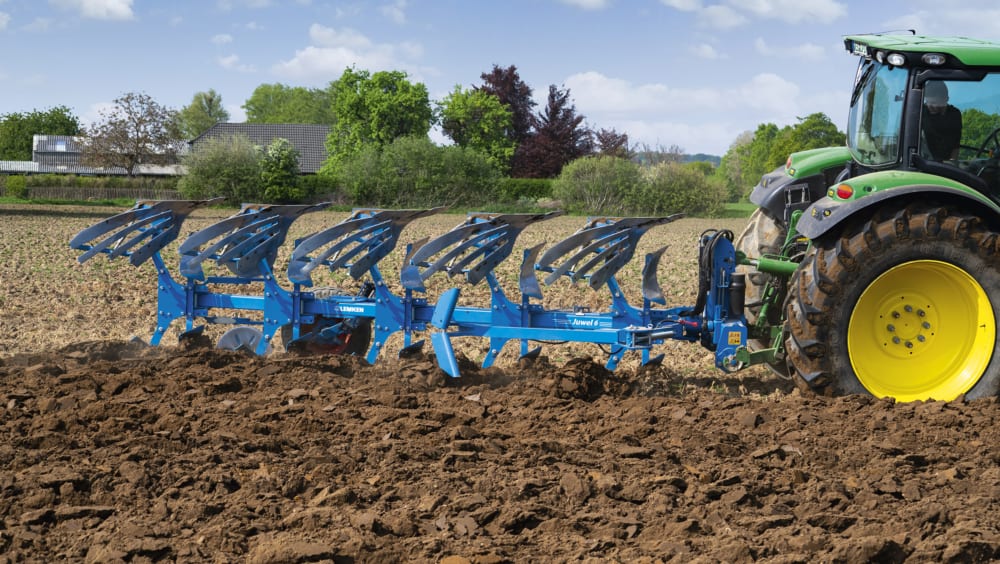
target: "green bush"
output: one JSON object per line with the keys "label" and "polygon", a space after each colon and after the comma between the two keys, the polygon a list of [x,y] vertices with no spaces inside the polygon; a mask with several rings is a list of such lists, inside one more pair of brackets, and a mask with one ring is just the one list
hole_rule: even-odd
{"label": "green bush", "polygon": [[536,201],[552,197],[552,190],[553,180],[545,178],[541,179],[531,178],[515,178],[505,177],[498,180],[497,188],[497,197],[499,202],[509,202],[514,203],[522,201]]}
{"label": "green bush", "polygon": [[299,178],[299,186],[306,201],[333,201],[339,203],[344,203],[346,198],[335,180],[327,176],[319,175],[304,175]]}
{"label": "green bush", "polygon": [[215,197],[222,197],[232,204],[262,201],[263,195],[259,150],[247,137],[238,135],[233,137],[208,140],[202,148],[185,156],[182,161],[187,168],[187,173],[177,182],[177,188],[183,197],[191,199],[205,199]]}
{"label": "green bush", "polygon": [[552,196],[561,202],[568,210],[591,214],[623,215],[640,211],[640,201],[634,195],[641,191],[642,178],[639,165],[628,160],[609,156],[598,155],[585,157],[575,160],[566,165],[552,186]]}
{"label": "green bush", "polygon": [[635,195],[634,206],[645,213],[658,214],[684,213],[688,215],[703,217],[716,217],[722,214],[728,194],[724,183],[715,176],[706,176],[701,170],[680,164],[667,162],[656,165],[643,170],[643,188]]}
{"label": "green bush", "polygon": [[261,158],[260,166],[264,200],[268,202],[281,203],[289,203],[301,201],[305,195],[299,184],[299,153],[287,139],[277,138],[266,149]]}
{"label": "green bush", "polygon": [[22,199],[29,199],[29,193],[26,176],[7,176],[5,180],[5,192],[7,197]]}
{"label": "green bush", "polygon": [[381,150],[373,146],[368,146],[343,160],[338,170],[338,177],[352,201],[356,205],[387,207],[478,206],[495,201],[496,186],[499,174],[481,152],[456,146],[437,146],[425,137],[400,137]]}

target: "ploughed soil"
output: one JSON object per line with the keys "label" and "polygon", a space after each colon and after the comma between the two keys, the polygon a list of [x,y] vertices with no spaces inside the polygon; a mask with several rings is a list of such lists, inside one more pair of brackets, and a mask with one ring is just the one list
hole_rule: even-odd
{"label": "ploughed soil", "polygon": [[[527,364],[508,357],[489,370],[463,360],[461,379],[446,378],[430,355],[399,359],[387,353],[373,366],[355,357],[301,356],[280,352],[262,358],[213,348],[214,336],[178,342],[173,333],[155,348],[129,340],[131,334],[147,340],[156,312],[153,269],[96,258],[81,265],[67,243],[74,233],[121,210],[0,206],[0,564],[4,562],[479,562],[984,562],[1000,558],[1000,408],[996,400],[900,403],[866,397],[826,398],[807,395],[760,366],[729,375],[713,368],[711,354],[692,343],[667,343],[662,366],[640,367],[630,355],[614,374],[603,369],[603,353],[592,345],[546,344],[541,358]],[[653,229],[643,240],[651,249],[670,241],[659,276],[672,305],[693,303],[698,234],[718,222],[737,231],[746,220],[683,220]],[[545,229],[531,227],[521,238],[556,240],[576,228],[580,218],[557,218]],[[407,240],[444,232],[462,219],[453,216],[406,228]],[[231,211],[205,210],[187,221],[184,235],[226,217]],[[313,213],[289,240],[327,226],[338,217]],[[588,303],[569,289],[545,291],[564,305]],[[463,358],[482,359],[484,343],[460,346]],[[640,266],[621,277],[633,289]],[[388,270],[401,259],[393,255],[382,262]],[[501,266],[516,278],[515,260]],[[164,252],[168,265],[176,264],[176,253]]]}
{"label": "ploughed soil", "polygon": [[993,400],[901,404],[864,397],[828,398],[805,396],[765,372],[703,379],[677,374],[667,366],[623,369],[611,374],[589,357],[551,364],[545,357],[513,369],[476,369],[470,363],[460,381],[448,380],[429,358],[367,363],[355,357],[274,355],[262,358],[186,343],[173,348],[108,341],[84,342],[46,353],[13,355],[1,361],[0,560],[118,562],[532,562],[547,561],[686,562],[985,562],[1000,556],[1000,406]]}

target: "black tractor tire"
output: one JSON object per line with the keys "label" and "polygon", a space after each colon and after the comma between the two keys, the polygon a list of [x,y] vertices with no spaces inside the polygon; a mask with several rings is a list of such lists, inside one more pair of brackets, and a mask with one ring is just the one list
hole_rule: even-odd
{"label": "black tractor tire", "polygon": [[846,226],[837,236],[817,240],[790,281],[786,323],[788,360],[800,388],[826,395],[867,394],[901,401],[971,399],[996,396],[1000,390],[1000,341],[997,337],[996,321],[1000,319],[1000,236],[976,216],[945,205],[915,204],[902,208],[878,210],[871,219]]}
{"label": "black tractor tire", "polygon": [[[761,207],[753,212],[747,225],[734,244],[736,250],[742,252],[749,258],[756,258],[767,255],[779,255],[787,235],[787,228],[765,212]],[[764,288],[767,283],[782,285],[782,280],[771,274],[760,272],[748,265],[739,265],[736,272],[746,274],[745,305],[744,314],[749,325],[755,324],[760,315]],[[765,339],[749,338],[748,347],[752,352],[772,347],[771,343]],[[779,375],[785,377],[790,376],[786,361],[779,361],[774,363],[768,363],[769,367]],[[782,307],[780,303],[777,307],[773,307],[768,310],[769,323],[776,325],[781,322]]]}

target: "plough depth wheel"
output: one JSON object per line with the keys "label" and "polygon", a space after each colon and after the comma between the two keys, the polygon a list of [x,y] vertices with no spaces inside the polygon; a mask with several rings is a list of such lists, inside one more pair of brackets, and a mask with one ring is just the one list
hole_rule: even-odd
{"label": "plough depth wheel", "polygon": [[[226,331],[219,339],[217,343],[217,348],[226,350],[255,352],[259,343],[263,337],[263,333],[258,328],[247,326],[239,326]],[[271,353],[271,348],[269,344],[267,348],[267,353]]]}
{"label": "plough depth wheel", "polygon": [[[349,320],[332,318],[321,318],[314,322],[300,325],[300,335],[314,334],[319,335],[325,328],[345,324],[346,330],[340,331],[333,335],[323,335],[319,338],[307,338],[296,340],[288,350],[292,351],[313,354],[340,354],[364,356],[370,345],[372,334],[372,320],[364,319]],[[282,338],[286,344],[292,341],[292,325],[286,325],[281,328]],[[352,323],[356,325],[352,328],[348,327]]]}

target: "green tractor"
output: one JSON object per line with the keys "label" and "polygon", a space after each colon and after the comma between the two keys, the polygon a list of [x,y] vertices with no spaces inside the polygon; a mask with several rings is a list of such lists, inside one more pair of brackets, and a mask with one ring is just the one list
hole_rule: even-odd
{"label": "green tractor", "polygon": [[904,401],[991,397],[1000,394],[1000,341],[996,327],[1000,316],[1000,44],[970,39],[901,35],[859,35],[845,37],[846,50],[860,59],[851,99],[846,146],[793,153],[784,166],[764,176],[749,198],[758,208],[735,246],[746,277],[746,313],[749,329],[748,348],[741,352],[745,364],[765,362],[777,372],[794,378],[800,387],[831,395],[862,393]]}

